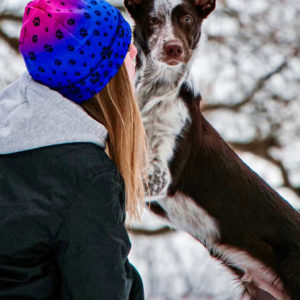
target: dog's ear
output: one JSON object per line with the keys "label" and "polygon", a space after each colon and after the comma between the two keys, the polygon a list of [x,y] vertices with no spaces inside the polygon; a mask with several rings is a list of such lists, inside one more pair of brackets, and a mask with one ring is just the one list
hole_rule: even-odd
{"label": "dog's ear", "polygon": [[198,12],[203,19],[207,17],[215,8],[216,4],[216,0],[193,0],[196,7],[198,11]]}
{"label": "dog's ear", "polygon": [[135,15],[142,2],[142,0],[124,0],[124,5],[128,11],[130,15],[134,18]]}

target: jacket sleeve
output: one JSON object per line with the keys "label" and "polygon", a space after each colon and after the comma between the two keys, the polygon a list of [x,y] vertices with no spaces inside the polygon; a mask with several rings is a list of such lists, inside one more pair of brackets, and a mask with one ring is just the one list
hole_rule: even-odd
{"label": "jacket sleeve", "polygon": [[99,299],[108,300],[129,299],[130,292],[132,284],[133,270],[127,258],[131,245],[123,222],[124,216],[124,208],[122,208],[122,198],[124,198],[124,191],[120,188],[120,184],[115,178],[116,176],[110,171],[105,172],[103,171],[94,175],[78,192],[77,198],[73,200],[71,205],[64,214],[62,222],[56,236],[57,261],[61,276],[61,299],[84,300],[92,300]]}

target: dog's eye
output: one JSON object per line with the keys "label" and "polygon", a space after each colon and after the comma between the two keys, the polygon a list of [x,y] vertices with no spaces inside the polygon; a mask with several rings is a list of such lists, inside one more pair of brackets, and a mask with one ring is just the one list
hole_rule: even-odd
{"label": "dog's eye", "polygon": [[152,25],[157,25],[159,23],[159,19],[157,17],[153,17],[149,19],[149,24]]}
{"label": "dog's eye", "polygon": [[181,17],[180,20],[181,23],[187,24],[189,25],[193,23],[193,17],[189,15],[185,15]]}

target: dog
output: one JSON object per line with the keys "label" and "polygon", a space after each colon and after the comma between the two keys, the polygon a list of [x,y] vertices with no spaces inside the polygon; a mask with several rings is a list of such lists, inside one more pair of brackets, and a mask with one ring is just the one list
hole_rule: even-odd
{"label": "dog", "polygon": [[189,233],[206,247],[211,255],[228,267],[236,276],[244,290],[242,297],[258,300],[278,299],[285,300],[300,300],[300,214],[243,162],[205,119],[200,110],[201,96],[190,70],[199,52],[202,22],[215,9],[215,0],[125,0],[124,4],[134,21],[134,43],[138,50],[136,65],[136,77],[135,84],[137,97],[147,136],[149,152],[149,193],[147,197],[151,202],[151,210],[167,220],[174,226]]}

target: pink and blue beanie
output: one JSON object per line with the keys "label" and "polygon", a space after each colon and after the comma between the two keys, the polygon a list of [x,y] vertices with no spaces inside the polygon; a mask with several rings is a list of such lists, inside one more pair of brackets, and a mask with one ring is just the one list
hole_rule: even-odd
{"label": "pink and blue beanie", "polygon": [[125,59],[131,40],[131,27],[124,19],[119,10],[102,0],[34,0],[28,4],[25,10],[20,39],[20,51],[23,56],[28,70],[33,79],[53,89],[74,102],[79,103],[90,98],[102,90],[102,89],[118,71]]}

